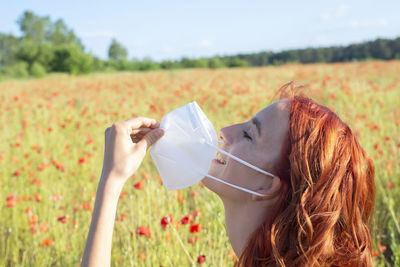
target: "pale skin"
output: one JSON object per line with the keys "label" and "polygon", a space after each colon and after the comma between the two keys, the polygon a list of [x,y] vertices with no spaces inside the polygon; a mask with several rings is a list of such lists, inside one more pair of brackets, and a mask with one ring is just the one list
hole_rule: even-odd
{"label": "pale skin", "polygon": [[81,266],[110,266],[111,260],[111,252],[112,238],[115,218],[119,196],[126,181],[135,173],[142,161],[148,148],[158,140],[164,133],[157,121],[149,118],[138,117],[129,119],[125,121],[115,123],[105,131],[105,149],[103,167],[101,177],[98,185],[92,219],[82,260]]}
{"label": "pale skin", "polygon": [[[110,266],[112,238],[116,212],[119,196],[125,183],[137,170],[150,146],[156,142],[164,133],[157,121],[149,118],[139,117],[116,123],[105,130],[105,152],[102,172],[97,191],[93,215],[82,260],[82,266]],[[280,191],[280,180],[278,176],[268,176],[258,172],[230,158],[223,156],[228,164],[222,166],[213,162],[208,173],[232,183],[266,195],[262,197],[247,193],[206,177],[202,181],[205,186],[217,194],[221,199],[224,205],[227,230],[229,238],[236,255],[240,256],[249,236],[267,217],[270,209],[274,204]],[[264,170],[273,173],[279,157],[279,152],[288,132],[288,124],[289,118],[288,107],[289,101],[281,100],[263,109],[254,116],[260,122],[261,130],[260,134],[251,120],[247,122],[226,127],[220,130],[220,138],[223,143],[222,149]],[[132,140],[131,135],[137,132],[139,128],[143,129]],[[243,137],[243,130],[247,131],[248,137]]]}
{"label": "pale skin", "polygon": [[[213,163],[208,173],[229,182],[265,195],[265,197],[261,197],[242,191],[206,177],[202,181],[204,185],[219,196],[224,206],[227,231],[232,247],[238,257],[242,254],[245,245],[251,233],[255,231],[258,226],[265,221],[276,201],[281,189],[279,177],[265,175],[226,156],[222,155],[227,165]],[[229,126],[221,129],[219,135],[222,143],[222,149],[272,174],[276,173],[275,167],[279,160],[280,152],[288,133],[289,113],[289,100],[283,99],[268,106],[259,112],[250,120],[246,122]],[[260,135],[252,119],[259,120]]]}

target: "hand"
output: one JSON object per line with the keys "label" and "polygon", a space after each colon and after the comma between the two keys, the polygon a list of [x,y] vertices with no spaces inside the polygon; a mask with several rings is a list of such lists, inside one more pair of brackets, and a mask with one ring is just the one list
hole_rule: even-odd
{"label": "hand", "polygon": [[112,126],[107,128],[105,132],[105,149],[102,176],[106,179],[113,179],[115,182],[123,185],[128,179],[131,176],[136,172],[144,157],[148,148],[156,142],[164,133],[163,129],[159,128],[160,124],[156,120],[143,117],[136,117],[123,121],[114,123]]}

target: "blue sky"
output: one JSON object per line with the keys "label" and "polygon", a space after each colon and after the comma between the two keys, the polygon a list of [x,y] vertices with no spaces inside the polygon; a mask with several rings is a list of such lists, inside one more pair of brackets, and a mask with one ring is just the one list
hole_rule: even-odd
{"label": "blue sky", "polygon": [[68,1],[60,0],[53,1],[43,0],[15,0],[11,1],[1,0],[0,5],[0,32],[7,33],[20,34],[16,20],[27,9],[41,16],[49,15],[53,21],[60,18],[80,37],[87,51],[103,58],[107,58],[107,50],[113,36],[128,49],[128,56],[139,58],[150,57],[155,60],[172,59],[179,59],[184,56],[195,57],[266,51],[280,51],[286,49],[338,45],[346,45],[352,43],[373,40],[379,37],[392,38],[400,36],[400,0],[384,1],[361,0],[353,1],[293,1],[223,0],[181,1],[175,0],[155,1],[151,0],[143,1],[72,0]]}

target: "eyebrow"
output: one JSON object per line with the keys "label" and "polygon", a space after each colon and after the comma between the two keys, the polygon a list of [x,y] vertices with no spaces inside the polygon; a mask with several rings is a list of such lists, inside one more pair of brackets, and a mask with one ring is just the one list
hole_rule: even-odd
{"label": "eyebrow", "polygon": [[257,129],[259,136],[261,135],[261,124],[259,120],[257,119],[259,118],[252,118],[252,120],[251,120],[255,125]]}

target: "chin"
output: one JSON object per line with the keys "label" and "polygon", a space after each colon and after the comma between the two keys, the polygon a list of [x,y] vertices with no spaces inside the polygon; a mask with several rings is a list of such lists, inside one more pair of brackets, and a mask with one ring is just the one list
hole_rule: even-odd
{"label": "chin", "polygon": [[226,195],[227,185],[224,185],[224,184],[212,179],[208,177],[204,177],[201,182],[203,183],[203,185],[216,194],[221,198],[225,195]]}
{"label": "chin", "polygon": [[217,182],[212,179],[208,177],[204,177],[201,181],[203,185],[212,191],[215,191],[213,190],[214,186],[213,183],[215,182]]}
{"label": "chin", "polygon": [[220,190],[219,189],[220,184],[219,182],[212,179],[208,177],[204,177],[201,181],[203,185],[209,189],[210,190],[217,194],[218,194]]}

